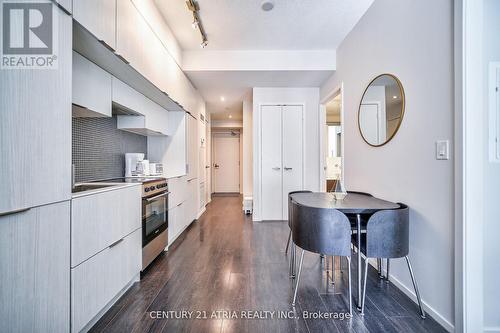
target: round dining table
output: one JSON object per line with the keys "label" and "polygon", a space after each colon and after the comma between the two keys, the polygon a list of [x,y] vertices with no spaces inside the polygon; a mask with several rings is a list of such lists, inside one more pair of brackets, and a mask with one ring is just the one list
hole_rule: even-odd
{"label": "round dining table", "polygon": [[291,195],[292,200],[301,205],[317,208],[335,209],[344,213],[356,215],[357,245],[357,287],[357,309],[361,310],[361,278],[362,274],[361,269],[361,244],[361,214],[371,214],[381,210],[394,209],[400,208],[398,204],[371,196],[366,194],[354,193],[347,193],[344,199],[340,200],[336,199],[333,193],[325,192],[313,192],[311,193],[299,193]]}

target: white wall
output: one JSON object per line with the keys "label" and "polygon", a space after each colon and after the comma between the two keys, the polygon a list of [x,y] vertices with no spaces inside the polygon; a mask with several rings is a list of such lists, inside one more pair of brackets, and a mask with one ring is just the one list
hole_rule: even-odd
{"label": "white wall", "polygon": [[[453,152],[449,161],[436,161],[435,156],[435,140],[453,139],[453,0],[415,0],[376,0],[337,50],[337,72],[321,87],[321,96],[325,97],[343,82],[344,86],[345,128],[345,179],[347,189],[367,191],[380,198],[407,203],[410,207],[410,256],[424,302],[431,315],[449,330],[453,329],[454,317],[454,176]],[[383,147],[373,148],[364,142],[358,131],[357,112],[363,91],[370,80],[382,73],[393,73],[402,81],[406,95],[406,111],[400,128],[393,140]],[[404,260],[393,260],[391,267],[392,280],[406,292],[414,290]]]}
{"label": "white wall", "polygon": [[261,145],[260,138],[260,107],[264,104],[304,104],[305,108],[304,130],[305,140],[304,146],[305,148],[304,189],[319,191],[320,187],[319,182],[320,141],[319,132],[319,88],[259,88],[253,88],[253,193],[253,221],[261,221],[260,182],[260,149]]}
{"label": "white wall", "polygon": [[[500,287],[498,281],[500,274],[500,264],[498,264],[498,256],[500,253],[500,243],[497,238],[500,234],[500,225],[499,221],[500,211],[500,164],[488,162],[488,146],[485,144],[484,159],[484,163],[485,191],[484,195],[485,201],[484,248],[484,327],[500,333]],[[484,0],[484,35],[483,50],[484,60],[483,64],[484,68],[484,87],[485,123],[484,128],[488,129],[489,90],[488,73],[489,62],[493,61],[500,62],[500,41],[499,37],[500,27],[500,1],[496,0]],[[488,131],[484,131],[484,142],[488,143]]]}
{"label": "white wall", "polygon": [[253,193],[253,143],[252,139],[253,135],[253,128],[252,124],[253,112],[253,106],[252,93],[248,93],[244,98],[243,103],[243,135],[242,139],[243,151],[243,157],[242,161],[243,165],[243,197],[252,197]]}

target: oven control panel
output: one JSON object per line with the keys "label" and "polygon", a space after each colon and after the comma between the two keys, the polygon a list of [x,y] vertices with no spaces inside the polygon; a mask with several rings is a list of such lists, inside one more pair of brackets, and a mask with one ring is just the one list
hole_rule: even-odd
{"label": "oven control panel", "polygon": [[142,192],[143,197],[147,197],[164,192],[168,190],[168,186],[166,180],[157,180],[159,181],[155,181],[144,183],[143,186],[143,194]]}

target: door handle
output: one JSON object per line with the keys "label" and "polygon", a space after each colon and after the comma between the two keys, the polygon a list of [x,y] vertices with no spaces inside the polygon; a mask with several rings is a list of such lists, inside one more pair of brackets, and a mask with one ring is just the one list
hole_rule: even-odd
{"label": "door handle", "polygon": [[284,170],[289,171],[287,170],[292,170],[292,168],[290,167],[284,167]]}
{"label": "door handle", "polygon": [[219,167],[219,165],[215,163],[214,166],[214,168],[218,169]]}
{"label": "door handle", "polygon": [[124,240],[123,238],[113,243],[109,246],[110,249],[114,247],[123,241]]}
{"label": "door handle", "polygon": [[278,167],[274,167],[271,169],[275,170],[279,170],[282,168]]}

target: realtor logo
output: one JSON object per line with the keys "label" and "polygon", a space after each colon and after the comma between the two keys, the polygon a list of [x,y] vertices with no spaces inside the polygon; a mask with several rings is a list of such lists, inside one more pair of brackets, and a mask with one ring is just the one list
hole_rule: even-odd
{"label": "realtor logo", "polygon": [[2,12],[1,16],[2,20],[2,54],[1,69],[38,69],[57,68],[57,58],[55,51],[57,33],[55,15],[56,8],[51,1],[43,0],[30,1],[2,1]]}

